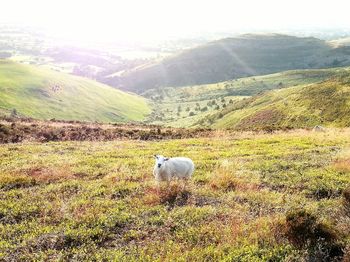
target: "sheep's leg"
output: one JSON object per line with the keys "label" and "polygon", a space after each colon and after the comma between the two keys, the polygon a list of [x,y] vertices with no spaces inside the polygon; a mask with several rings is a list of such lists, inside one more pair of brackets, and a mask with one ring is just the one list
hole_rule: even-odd
{"label": "sheep's leg", "polygon": [[188,181],[188,179],[187,178],[183,178],[182,181],[182,190],[183,192],[186,188]]}
{"label": "sheep's leg", "polygon": [[160,192],[161,184],[159,180],[156,180],[156,189],[158,195]]}
{"label": "sheep's leg", "polygon": [[171,184],[171,179],[168,179],[167,182],[167,189],[169,192]]}
{"label": "sheep's leg", "polygon": [[167,189],[169,192],[171,188],[169,187],[171,187],[171,183],[173,176],[172,174],[168,174],[167,179]]}

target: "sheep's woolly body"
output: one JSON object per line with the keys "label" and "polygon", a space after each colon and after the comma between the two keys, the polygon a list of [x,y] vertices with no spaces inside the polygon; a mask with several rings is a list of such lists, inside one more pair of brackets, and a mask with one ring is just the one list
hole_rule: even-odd
{"label": "sheep's woolly body", "polygon": [[191,159],[183,157],[174,157],[166,161],[159,167],[156,165],[153,172],[155,177],[156,181],[160,182],[161,181],[170,181],[174,178],[185,179],[190,179],[194,170],[194,165]]}

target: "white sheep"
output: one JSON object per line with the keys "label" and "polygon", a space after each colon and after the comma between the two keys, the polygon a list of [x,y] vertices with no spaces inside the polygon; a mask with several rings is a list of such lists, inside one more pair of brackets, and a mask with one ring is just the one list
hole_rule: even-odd
{"label": "white sheep", "polygon": [[190,179],[194,171],[195,167],[193,162],[191,159],[184,157],[179,157],[167,158],[161,155],[154,155],[156,161],[153,172],[155,179],[159,186],[159,182],[166,181],[169,186],[171,180],[175,178],[180,179],[186,181]]}
{"label": "white sheep", "polygon": [[316,125],[313,129],[314,132],[326,132],[326,128],[322,126]]}

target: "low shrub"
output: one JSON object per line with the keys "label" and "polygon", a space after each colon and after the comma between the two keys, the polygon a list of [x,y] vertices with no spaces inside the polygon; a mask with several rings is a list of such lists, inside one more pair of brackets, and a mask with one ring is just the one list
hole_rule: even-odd
{"label": "low shrub", "polygon": [[315,216],[305,210],[301,209],[293,212],[289,212],[286,217],[285,232],[286,236],[291,243],[293,245],[299,248],[303,248],[314,244],[322,237],[325,241],[333,241],[337,236],[328,228],[322,224],[318,224]]}
{"label": "low shrub", "polygon": [[40,251],[44,251],[52,249],[57,250],[61,250],[65,248],[66,242],[66,238],[64,234],[62,233],[48,233],[46,234],[40,235],[40,236],[31,240],[27,245],[30,251],[35,252]]}
{"label": "low shrub", "polygon": [[326,186],[320,186],[320,187],[309,190],[311,191],[306,195],[309,197],[313,198],[317,200],[335,198],[333,197],[338,197],[341,193],[341,191],[337,189],[330,188]]}
{"label": "low shrub", "polygon": [[342,202],[343,200],[343,206],[345,210],[346,215],[350,216],[350,187],[348,187],[348,188],[344,190],[342,195],[343,197]]}
{"label": "low shrub", "polygon": [[36,181],[32,178],[28,176],[12,174],[13,175],[2,175],[0,179],[0,190],[9,190],[13,189],[24,188],[36,185]]}
{"label": "low shrub", "polygon": [[289,212],[286,217],[284,232],[285,236],[293,246],[299,249],[305,249],[307,250],[310,261],[335,261],[343,256],[342,245],[338,241],[338,235],[336,231],[328,225],[318,222],[316,216],[303,209]]}

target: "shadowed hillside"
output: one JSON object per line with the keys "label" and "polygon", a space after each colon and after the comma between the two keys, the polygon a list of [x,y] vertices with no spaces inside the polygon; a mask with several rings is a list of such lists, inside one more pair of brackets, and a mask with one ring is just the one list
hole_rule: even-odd
{"label": "shadowed hillside", "polygon": [[310,37],[304,38],[277,34],[265,35],[253,35],[249,34],[212,42],[196,48],[188,50],[159,62],[145,65],[126,72],[120,76],[107,79],[106,82],[125,89],[135,91],[139,93],[149,89],[170,86],[181,86],[214,83],[231,79],[255,75],[260,75],[295,69],[324,68],[347,65],[350,65],[350,48],[345,46],[338,47],[325,41]]}
{"label": "shadowed hillside", "polygon": [[18,115],[42,119],[49,119],[54,118],[68,120],[79,120],[109,122],[124,121],[128,121],[132,120],[137,121],[142,120],[150,111],[145,99],[136,95],[130,94],[91,80],[49,70],[45,70],[34,66],[19,64],[0,59],[0,111],[7,114],[11,111],[15,111]]}

